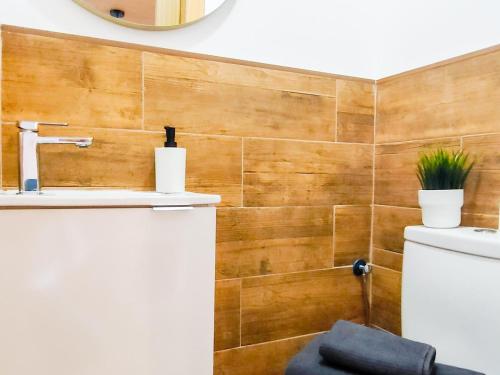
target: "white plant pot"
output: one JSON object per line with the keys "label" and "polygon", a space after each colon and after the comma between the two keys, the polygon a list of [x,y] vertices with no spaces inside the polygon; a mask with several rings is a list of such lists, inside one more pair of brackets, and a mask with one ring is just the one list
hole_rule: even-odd
{"label": "white plant pot", "polygon": [[424,226],[432,228],[454,228],[459,226],[461,222],[461,211],[464,201],[464,189],[454,189],[452,190],[419,190],[418,194],[419,204],[422,209],[422,219]]}

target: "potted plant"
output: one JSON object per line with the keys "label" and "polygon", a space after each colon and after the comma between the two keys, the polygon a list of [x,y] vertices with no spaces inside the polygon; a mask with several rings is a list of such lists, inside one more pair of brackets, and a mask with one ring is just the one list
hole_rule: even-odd
{"label": "potted plant", "polygon": [[419,180],[422,188],[418,193],[419,204],[422,209],[422,221],[425,226],[433,228],[453,228],[459,226],[461,221],[461,211],[464,201],[464,185],[474,163],[469,161],[469,155],[461,151],[448,151],[443,149],[439,149],[431,153],[422,155],[418,161],[417,174]]}

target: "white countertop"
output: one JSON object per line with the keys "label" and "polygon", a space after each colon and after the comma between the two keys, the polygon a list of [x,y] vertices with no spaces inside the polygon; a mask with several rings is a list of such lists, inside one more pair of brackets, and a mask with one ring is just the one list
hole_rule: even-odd
{"label": "white countertop", "polygon": [[0,207],[8,208],[23,207],[159,207],[180,206],[213,205],[220,203],[221,199],[219,195],[200,194],[191,192],[166,194],[154,192],[125,190],[78,190],[74,189],[54,190],[48,189],[39,194],[18,194],[17,190],[0,191]]}

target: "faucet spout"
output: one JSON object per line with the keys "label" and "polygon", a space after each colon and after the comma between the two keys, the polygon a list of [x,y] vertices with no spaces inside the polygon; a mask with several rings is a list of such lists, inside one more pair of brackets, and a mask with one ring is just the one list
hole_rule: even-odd
{"label": "faucet spout", "polygon": [[93,137],[41,137],[39,136],[37,140],[37,144],[73,144],[80,148],[86,148],[91,145],[93,141]]}
{"label": "faucet spout", "polygon": [[38,135],[38,125],[68,126],[64,123],[42,123],[34,121],[20,121],[18,124],[19,130],[19,191],[21,194],[30,192],[33,193],[40,193],[40,185],[38,165],[38,144],[73,144],[80,148],[85,148],[90,146],[94,139],[90,137],[43,137]]}

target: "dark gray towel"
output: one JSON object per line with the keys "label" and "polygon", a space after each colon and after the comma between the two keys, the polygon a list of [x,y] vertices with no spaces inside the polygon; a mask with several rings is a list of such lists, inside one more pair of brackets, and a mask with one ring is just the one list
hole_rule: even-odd
{"label": "dark gray towel", "polygon": [[[285,372],[285,375],[361,375],[360,373],[349,371],[348,370],[335,368],[325,362],[319,352],[319,348],[323,341],[325,335],[320,335],[306,346],[306,347],[291,360]],[[435,364],[435,371],[432,375],[485,375],[476,372],[438,364]]]}
{"label": "dark gray towel", "polygon": [[325,361],[335,367],[340,367],[372,375],[432,375],[436,351],[432,346],[416,342],[378,330],[341,320],[333,326],[331,331],[326,334],[320,347],[319,351]]}
{"label": "dark gray towel", "polygon": [[333,368],[325,362],[319,353],[319,348],[325,335],[320,335],[311,342],[289,362],[288,366],[285,372],[285,375],[362,375],[350,371]]}
{"label": "dark gray towel", "polygon": [[483,373],[481,373],[473,371],[455,367],[445,365],[441,364],[435,364],[433,375],[486,375]]}

